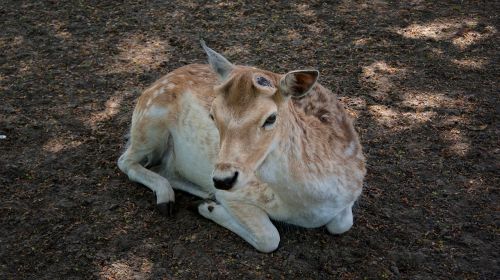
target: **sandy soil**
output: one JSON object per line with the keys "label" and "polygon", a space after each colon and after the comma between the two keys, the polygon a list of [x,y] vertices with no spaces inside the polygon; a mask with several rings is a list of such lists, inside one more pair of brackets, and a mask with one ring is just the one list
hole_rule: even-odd
{"label": "sandy soil", "polygon": [[[3,0],[0,5],[0,134],[8,137],[0,140],[0,278],[5,279],[294,279],[495,279],[499,274],[499,73],[499,1],[307,1],[308,5],[297,1],[132,1],[31,1]],[[116,168],[116,160],[122,150],[135,99],[146,86],[173,69],[189,63],[204,63],[205,57],[197,42],[200,36],[235,63],[252,65],[278,72],[310,67],[321,70],[321,82],[338,94],[355,116],[369,164],[364,193],[355,210],[355,226],[343,236],[330,236],[324,228],[307,230],[278,224],[282,237],[280,248],[272,254],[260,254],[235,235],[189,210],[196,198],[177,192],[178,212],[174,218],[163,218],[155,209],[153,193],[129,180]]]}

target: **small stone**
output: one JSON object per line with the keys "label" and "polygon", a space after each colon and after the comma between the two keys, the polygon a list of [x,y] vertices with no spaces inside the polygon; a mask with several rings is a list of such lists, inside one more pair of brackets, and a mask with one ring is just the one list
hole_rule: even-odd
{"label": "small stone", "polygon": [[107,208],[109,209],[107,210],[112,210],[110,211],[117,209],[119,207],[118,204],[113,204]]}
{"label": "small stone", "polygon": [[399,270],[397,266],[394,265],[390,267],[390,270],[397,276],[401,275],[400,274]]}

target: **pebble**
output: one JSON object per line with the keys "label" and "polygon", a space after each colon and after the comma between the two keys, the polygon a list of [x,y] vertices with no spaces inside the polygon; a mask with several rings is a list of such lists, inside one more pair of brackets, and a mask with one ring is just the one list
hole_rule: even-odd
{"label": "pebble", "polygon": [[399,270],[397,266],[394,265],[390,267],[390,270],[397,276],[401,275],[400,274]]}

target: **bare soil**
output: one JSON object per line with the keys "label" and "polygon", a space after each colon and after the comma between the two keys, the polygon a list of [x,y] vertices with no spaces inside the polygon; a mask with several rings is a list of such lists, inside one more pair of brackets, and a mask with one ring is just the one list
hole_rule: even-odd
{"label": "bare soil", "polygon": [[[67,1],[47,0],[33,1],[3,0],[0,5],[0,134],[7,137],[0,140],[0,279],[296,279],[498,279],[499,270],[499,36],[499,1],[306,1],[185,1]],[[153,193],[129,180],[115,166],[124,145],[134,103],[141,90],[166,73],[185,64],[206,62],[197,38],[201,37],[232,61],[282,73],[299,68],[315,68],[321,71],[321,83],[336,92],[357,118],[357,126],[369,162],[365,190],[355,209],[355,226],[346,234],[332,237],[324,228],[304,229],[278,224],[282,239],[279,250],[270,254],[260,254],[232,233],[190,211],[197,198],[177,192],[178,213],[172,218],[162,217],[155,208]]]}

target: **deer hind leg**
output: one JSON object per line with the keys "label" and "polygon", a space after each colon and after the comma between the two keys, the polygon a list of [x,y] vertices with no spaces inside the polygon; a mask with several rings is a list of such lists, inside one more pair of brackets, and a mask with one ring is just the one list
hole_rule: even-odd
{"label": "deer hind leg", "polygon": [[121,155],[118,161],[118,166],[131,180],[142,184],[152,190],[155,194],[158,208],[163,215],[169,215],[173,214],[175,197],[174,192],[168,180],[156,173],[146,168],[149,164],[153,164],[155,160],[161,158],[166,151],[169,134],[166,125],[159,119],[145,117],[141,116],[132,126],[131,133],[130,144],[126,151]]}
{"label": "deer hind leg", "polygon": [[278,247],[280,240],[279,233],[276,228],[272,223],[268,215],[268,211],[275,211],[279,206],[277,199],[274,195],[271,190],[261,184],[259,187],[253,186],[246,186],[242,189],[234,191],[217,191],[215,195],[218,203],[214,202],[205,202],[200,205],[198,209],[200,214],[237,234],[259,251],[266,253],[272,252]]}
{"label": "deer hind leg", "polygon": [[334,217],[326,226],[328,231],[333,234],[341,234],[347,231],[352,227],[353,223],[352,207],[354,203],[355,202],[351,202],[351,203]]}
{"label": "deer hind leg", "polygon": [[200,186],[189,181],[184,178],[176,173],[173,160],[174,160],[173,153],[174,144],[172,139],[169,139],[166,150],[160,164],[153,167],[150,169],[167,179],[172,187],[174,189],[183,191],[204,199],[210,199],[214,197],[214,193],[208,191]]}

